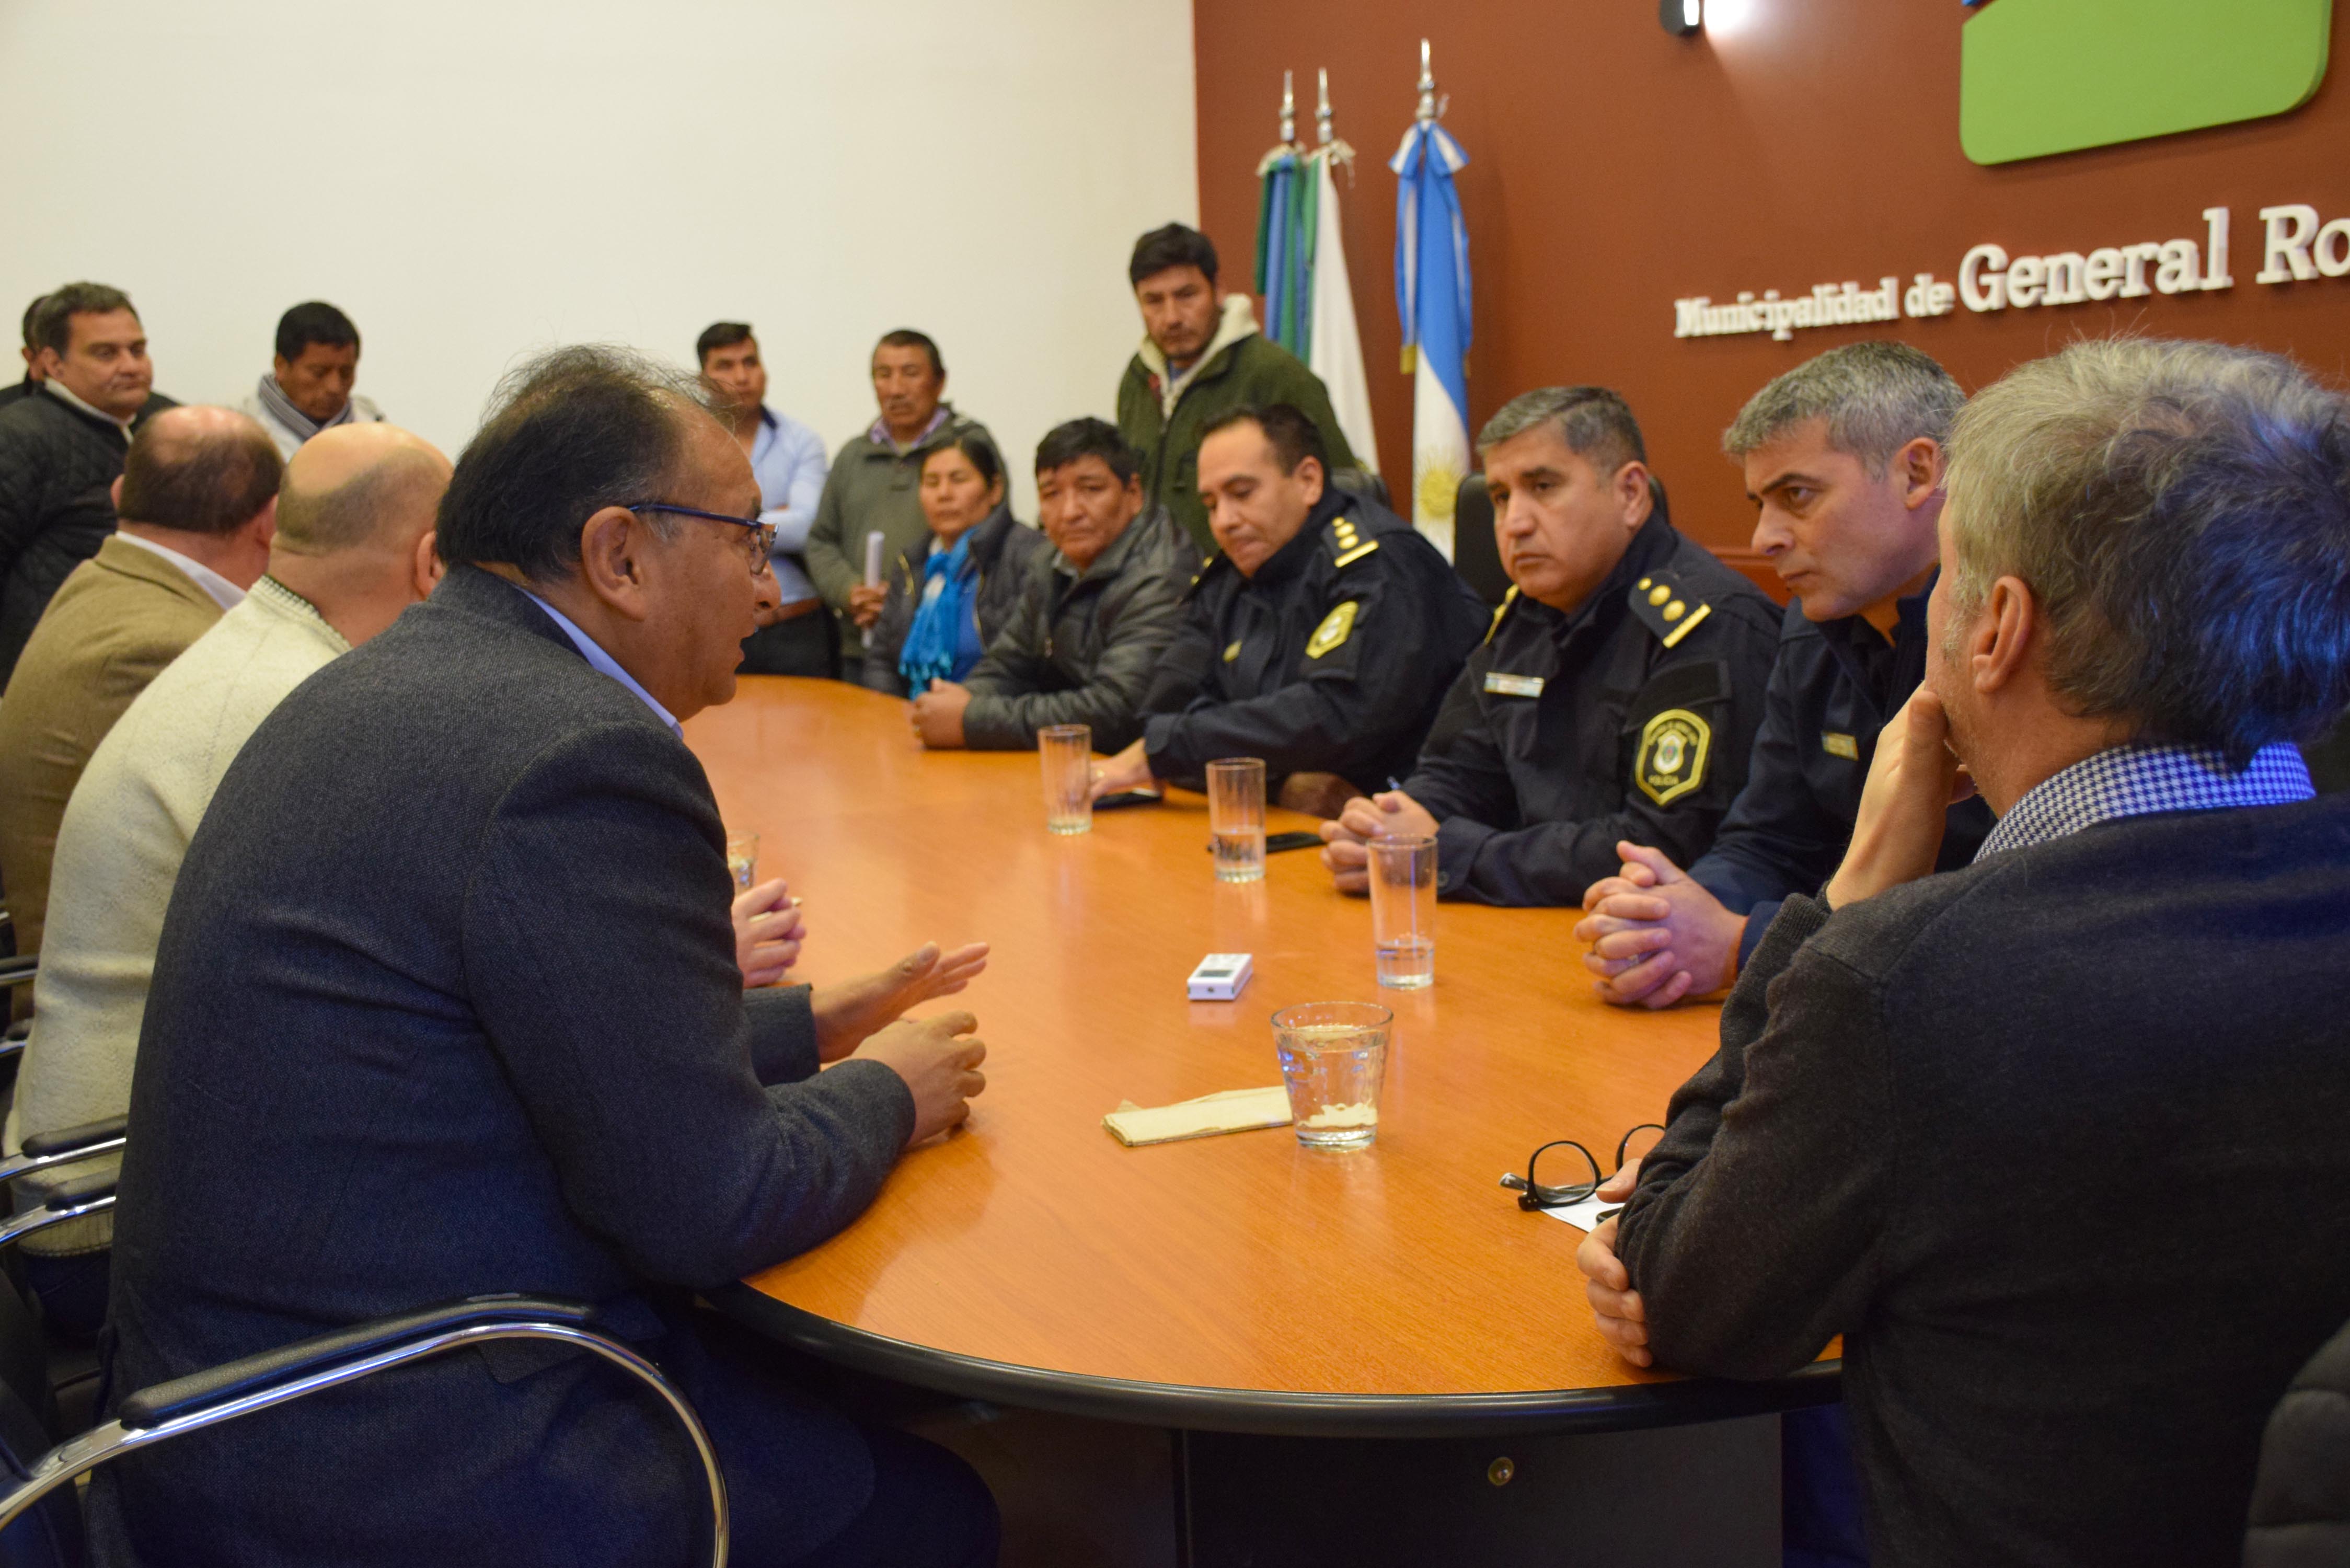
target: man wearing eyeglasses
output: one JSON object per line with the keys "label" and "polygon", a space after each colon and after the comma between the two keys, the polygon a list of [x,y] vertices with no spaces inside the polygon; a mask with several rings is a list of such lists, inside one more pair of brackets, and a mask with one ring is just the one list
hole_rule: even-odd
{"label": "man wearing eyeglasses", "polygon": [[[900,1021],[907,1009],[962,989],[986,950],[924,948],[882,973],[833,986],[743,991],[717,805],[679,724],[733,694],[772,538],[747,458],[685,381],[615,349],[560,349],[518,369],[457,464],[437,520],[446,574],[430,600],[307,680],[275,709],[225,775],[190,845],[154,960],[116,1220],[110,1386],[127,1391],[359,1321],[482,1293],[525,1292],[583,1301],[679,1383],[709,1429],[728,1484],[736,1560],[832,1568],[993,1563],[995,1515],[983,1483],[942,1449],[849,1421],[793,1388],[702,1321],[692,1294],[781,1262],[830,1236],[863,1210],[905,1148],[960,1123],[984,1083],[968,1012]],[[707,1504],[693,1451],[667,1413],[615,1397],[590,1361],[484,1348],[121,1466],[90,1494],[91,1526],[109,1562],[382,1564],[476,1561],[491,1541],[502,1563],[615,1565],[677,1555]]]}

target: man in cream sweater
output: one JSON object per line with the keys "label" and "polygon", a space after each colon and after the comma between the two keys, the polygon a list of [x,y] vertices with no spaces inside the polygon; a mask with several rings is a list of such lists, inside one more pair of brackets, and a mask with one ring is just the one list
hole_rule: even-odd
{"label": "man in cream sweater", "polygon": [[[342,652],[387,628],[406,607],[428,596],[440,575],[432,528],[452,470],[446,456],[414,435],[385,423],[327,429],[300,447],[286,467],[267,571],[249,594],[150,684],[99,744],[68,801],[57,838],[32,1033],[5,1135],[13,1154],[26,1135],[68,1128],[125,1113],[159,933],[185,850],[221,780],[247,738],[294,688]],[[67,1328],[93,1333],[103,1317],[111,1217],[99,1215],[52,1229],[25,1245],[26,1272],[52,1318]],[[58,1172],[60,1181],[99,1168],[94,1162]]]}

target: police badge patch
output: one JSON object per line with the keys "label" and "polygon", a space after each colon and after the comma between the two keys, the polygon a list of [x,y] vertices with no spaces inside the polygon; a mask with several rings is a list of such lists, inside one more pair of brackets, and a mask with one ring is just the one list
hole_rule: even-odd
{"label": "police badge patch", "polygon": [[1358,601],[1350,600],[1342,603],[1330,611],[1306,643],[1305,657],[1318,659],[1346,643],[1353,628],[1358,607]]}
{"label": "police badge patch", "polygon": [[1659,711],[1643,725],[1635,762],[1635,779],[1640,790],[1660,807],[1700,787],[1703,782],[1711,741],[1710,724],[1683,708]]}

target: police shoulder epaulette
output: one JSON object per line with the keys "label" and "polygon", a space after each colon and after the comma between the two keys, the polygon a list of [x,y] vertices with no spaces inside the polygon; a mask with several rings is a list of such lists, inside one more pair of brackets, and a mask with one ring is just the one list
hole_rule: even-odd
{"label": "police shoulder epaulette", "polygon": [[1325,545],[1331,553],[1335,566],[1343,567],[1375,553],[1379,547],[1377,539],[1363,535],[1352,516],[1342,514],[1326,526],[1324,537]]}
{"label": "police shoulder epaulette", "polygon": [[1519,588],[1513,584],[1506,592],[1504,598],[1493,612],[1484,641],[1487,645],[1492,641],[1519,596]]}
{"label": "police shoulder epaulette", "polygon": [[1711,613],[1710,605],[1695,599],[1670,573],[1658,571],[1641,576],[1628,594],[1628,604],[1634,614],[1656,634],[1667,649],[1674,647]]}
{"label": "police shoulder epaulette", "polygon": [[1219,566],[1227,563],[1228,558],[1221,550],[1205,560],[1191,578],[1183,597],[1186,600],[1195,596],[1217,571]]}

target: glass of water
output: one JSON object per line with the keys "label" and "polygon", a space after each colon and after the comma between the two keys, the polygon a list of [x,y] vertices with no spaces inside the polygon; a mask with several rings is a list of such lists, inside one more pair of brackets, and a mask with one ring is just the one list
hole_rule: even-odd
{"label": "glass of water", "polygon": [[1087,833],[1092,826],[1091,783],[1091,737],[1089,726],[1081,724],[1045,726],[1036,732],[1048,833],[1058,836]]}
{"label": "glass of water", "polygon": [[1298,1142],[1309,1147],[1344,1151],[1367,1147],[1377,1137],[1378,1100],[1383,1081],[1393,1014],[1387,1009],[1368,1002],[1320,1002],[1290,1007],[1274,1014],[1272,1021]]}
{"label": "glass of water", "polygon": [[738,891],[747,891],[754,883],[760,837],[757,833],[728,831],[725,846],[726,864]]}
{"label": "glass of water", "polygon": [[1244,758],[1211,761],[1206,771],[1215,876],[1220,881],[1259,882],[1264,876],[1266,788],[1265,764],[1261,759]]}
{"label": "glass of water", "polygon": [[1378,984],[1391,989],[1420,989],[1432,985],[1437,884],[1437,840],[1428,836],[1399,836],[1373,839],[1368,843],[1369,887]]}

